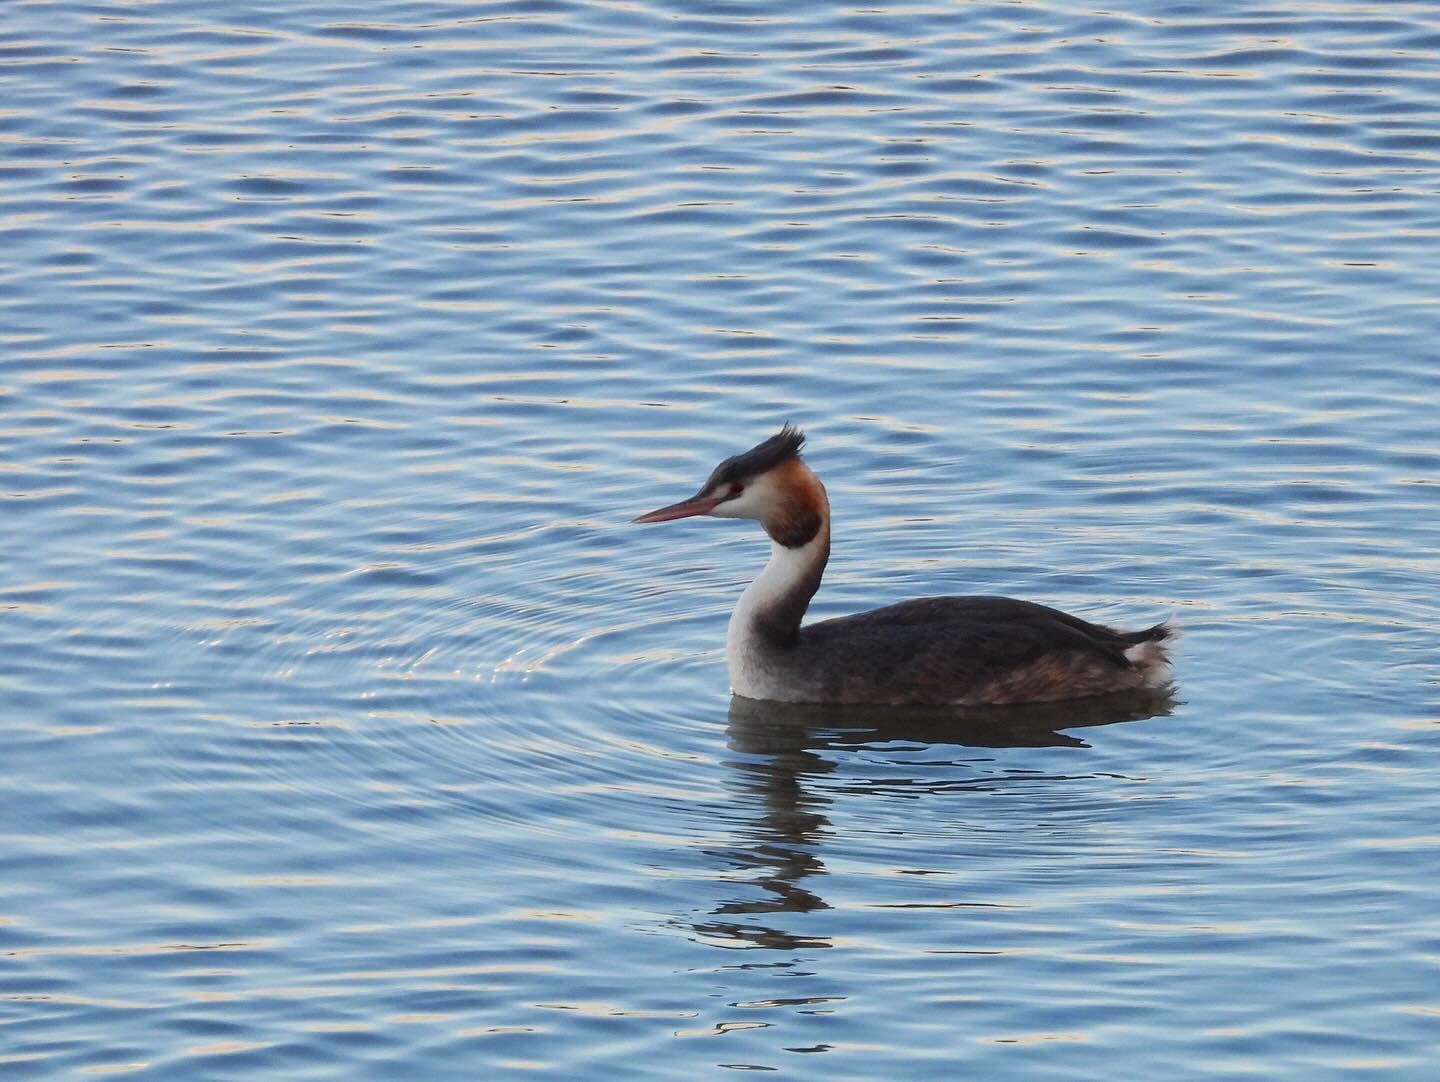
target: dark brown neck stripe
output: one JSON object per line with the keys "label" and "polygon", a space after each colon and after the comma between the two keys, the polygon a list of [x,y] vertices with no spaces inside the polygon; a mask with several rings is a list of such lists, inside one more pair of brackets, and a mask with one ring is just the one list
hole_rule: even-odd
{"label": "dark brown neck stripe", "polygon": [[799,548],[811,542],[819,532],[823,522],[821,514],[815,508],[796,506],[784,508],[781,513],[765,521],[764,526],[767,533],[776,543],[788,548]]}

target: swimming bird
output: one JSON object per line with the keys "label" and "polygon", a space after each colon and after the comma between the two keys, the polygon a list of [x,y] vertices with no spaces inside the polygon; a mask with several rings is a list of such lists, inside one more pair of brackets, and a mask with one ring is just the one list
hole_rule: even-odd
{"label": "swimming bird", "polygon": [[772,541],[770,561],[742,594],[727,626],[726,657],[733,693],[752,699],[807,703],[974,705],[1052,701],[1169,684],[1168,642],[1175,632],[1168,620],[1140,631],[1118,631],[1033,602],[993,596],[952,596],[915,599],[848,616],[802,625],[803,617],[820,584],[830,553],[830,509],[824,486],[800,456],[805,434],[788,424],[771,438],[720,463],[694,496],[635,518],[634,523],[655,523],[697,516],[756,519]]}

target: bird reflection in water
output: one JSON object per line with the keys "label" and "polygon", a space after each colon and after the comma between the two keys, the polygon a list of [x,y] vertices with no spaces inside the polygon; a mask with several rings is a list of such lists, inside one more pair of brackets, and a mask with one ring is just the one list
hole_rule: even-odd
{"label": "bird reflection in water", "polygon": [[[1169,715],[1176,703],[1171,688],[1141,690],[1066,702],[978,708],[880,707],[795,704],[732,697],[729,708],[727,765],[741,797],[734,806],[756,812],[734,828],[735,846],[712,851],[735,869],[725,878],[763,888],[761,896],[727,900],[711,912],[719,919],[693,925],[704,938],[721,946],[793,950],[831,946],[827,937],[801,935],[752,920],[724,919],[782,913],[806,913],[829,908],[813,881],[827,872],[819,852],[832,827],[825,811],[837,795],[863,794],[883,786],[857,779],[844,786],[817,784],[817,780],[845,768],[845,753],[892,744],[970,748],[1086,748],[1090,746],[1071,731]],[[959,782],[952,772],[926,778],[916,771],[933,774],[934,761],[923,766],[897,761],[891,765],[912,771],[902,781],[907,795],[958,789],[984,790],[1002,783],[999,775],[987,772]],[[884,787],[892,791],[899,782],[891,771]]]}

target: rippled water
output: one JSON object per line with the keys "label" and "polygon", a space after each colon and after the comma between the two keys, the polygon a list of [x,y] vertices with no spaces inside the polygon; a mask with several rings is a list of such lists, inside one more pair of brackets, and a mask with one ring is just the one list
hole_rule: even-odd
{"label": "rippled water", "polygon": [[[1440,1000],[1437,852],[1440,392],[1440,16],[1432,3],[1138,4],[1101,12],[1052,1],[852,8],[809,3],[11,3],[0,22],[0,537],[0,720],[0,1075],[29,1081],[122,1071],[153,1079],[693,1079],[749,1068],[798,1079],[1433,1078]],[[630,516],[689,493],[715,462],[789,420],[805,424],[838,516],[835,558],[815,610],[825,616],[925,593],[1008,592],[1137,626],[1176,610],[1183,625],[1175,698],[956,717],[767,707],[728,699],[722,653],[726,614],[766,547],[745,524],[626,525]]]}

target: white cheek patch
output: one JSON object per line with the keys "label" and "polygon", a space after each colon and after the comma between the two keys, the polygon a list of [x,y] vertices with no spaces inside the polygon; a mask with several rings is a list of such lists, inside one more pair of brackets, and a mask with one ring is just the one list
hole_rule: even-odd
{"label": "white cheek patch", "polygon": [[[716,517],[743,518],[761,520],[778,505],[779,495],[772,480],[768,476],[762,475],[746,484],[744,491],[737,498],[725,500],[710,513]],[[715,495],[722,494],[718,490]]]}

